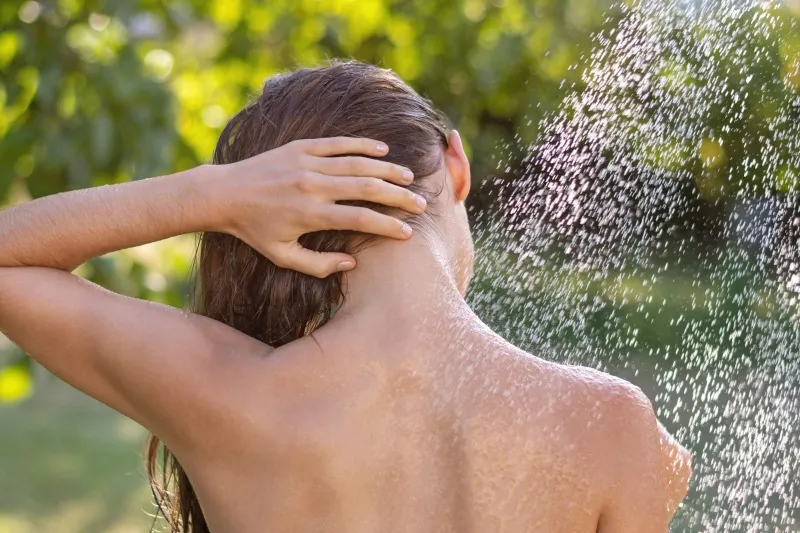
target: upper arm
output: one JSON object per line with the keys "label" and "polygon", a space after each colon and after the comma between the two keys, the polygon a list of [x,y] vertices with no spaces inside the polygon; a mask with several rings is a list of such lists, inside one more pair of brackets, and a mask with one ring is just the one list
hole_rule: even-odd
{"label": "upper arm", "polygon": [[689,482],[692,472],[692,460],[690,452],[674,439],[660,423],[658,424],[663,470],[663,475],[666,486],[668,502],[668,513],[672,516],[688,493]]}
{"label": "upper arm", "polygon": [[[611,478],[607,501],[602,512],[598,532],[603,533],[665,533],[676,509],[685,495],[689,472],[688,462],[684,451],[672,439],[666,440],[660,428],[650,402],[642,391],[630,384],[618,385],[608,400],[608,415],[611,438],[606,445],[605,455],[609,458],[608,465]],[[676,470],[674,466],[682,461],[685,466],[685,470]]]}
{"label": "upper arm", "polygon": [[237,389],[233,382],[259,360],[253,353],[269,351],[267,346],[214,320],[166,306],[116,294],[71,274],[59,270],[36,267],[0,267],[0,329],[32,357],[66,382],[141,423],[168,443],[182,442],[204,432],[207,427],[226,417],[231,396]]}

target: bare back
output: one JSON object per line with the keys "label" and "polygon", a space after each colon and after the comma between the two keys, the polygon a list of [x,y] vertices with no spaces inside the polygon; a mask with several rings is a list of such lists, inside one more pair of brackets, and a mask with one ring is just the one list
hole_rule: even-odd
{"label": "bare back", "polygon": [[[234,451],[198,455],[182,461],[199,495],[212,531],[263,532],[302,531],[317,532],[526,532],[665,531],[667,518],[660,472],[646,473],[649,464],[659,460],[656,441],[649,449],[637,449],[649,436],[640,430],[641,403],[632,386],[598,372],[548,363],[519,351],[481,327],[428,335],[364,334],[353,336],[350,327],[333,324],[270,355],[269,372],[281,375],[280,386],[269,394],[281,400],[265,413],[243,406],[241,420],[229,421],[239,434],[225,442],[236,442]],[[636,516],[617,508],[620,490],[637,494]],[[653,528],[643,528],[640,515],[652,523]],[[638,479],[625,479],[632,466]]]}

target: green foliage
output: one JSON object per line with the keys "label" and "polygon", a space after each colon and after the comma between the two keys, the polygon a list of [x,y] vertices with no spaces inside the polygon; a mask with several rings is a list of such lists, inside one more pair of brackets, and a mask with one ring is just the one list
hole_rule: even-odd
{"label": "green foliage", "polygon": [[[553,0],[193,0],[178,2],[122,0],[43,0],[1,3],[0,16],[0,204],[96,185],[118,182],[186,168],[208,160],[223,123],[260,89],[265,77],[299,66],[313,65],[333,57],[352,57],[392,68],[437,104],[461,131],[473,159],[476,180],[498,172],[514,175],[516,147],[535,141],[543,118],[556,110],[568,94],[581,95],[596,33],[608,43],[628,8],[611,6],[611,1]],[[771,168],[772,159],[759,157],[766,145],[777,146],[792,124],[775,120],[775,114],[797,100],[800,89],[800,34],[792,2],[774,15],[787,23],[749,34],[750,19],[743,18],[733,30],[744,37],[740,46],[714,49],[711,69],[691,54],[702,38],[703,28],[675,31],[673,48],[686,53],[661,58],[660,85],[665,91],[637,104],[657,118],[669,111],[664,105],[691,110],[691,89],[711,78],[723,88],[720,100],[689,129],[700,137],[687,137],[684,129],[664,124],[664,137],[644,143],[634,118],[618,143],[647,167],[690,174],[696,194],[710,205],[738,191],[797,192],[800,163],[785,153],[778,168]],[[192,244],[183,243],[93,260],[81,274],[127,294],[183,305],[189,292],[186,276]],[[729,113],[735,103],[724,98],[747,94],[743,112]],[[625,107],[629,93],[622,93],[618,105]],[[709,215],[699,208],[689,218]],[[478,186],[475,203],[482,204]]]}
{"label": "green foliage", "polygon": [[568,70],[588,45],[590,32],[601,25],[604,5],[550,0],[529,1],[371,0],[301,1],[197,0],[187,3],[71,0],[4,4],[0,9],[0,66],[4,72],[0,89],[0,173],[0,201],[15,182],[22,182],[33,197],[86,186],[119,181],[190,166],[208,159],[220,127],[260,86],[265,77],[299,65],[313,65],[331,57],[353,57],[392,68],[436,102],[455,121],[473,148],[480,170],[488,170],[491,151],[519,131],[531,139],[538,119],[560,100],[562,81],[577,82],[578,72]]}
{"label": "green foliage", "polygon": [[[170,166],[175,135],[172,94],[168,86],[148,74],[136,46],[123,23],[115,18],[89,17],[95,2],[66,2],[39,4],[29,2],[21,6],[6,2],[0,10],[2,33],[0,40],[0,61],[3,71],[0,99],[0,169],[0,193],[6,193],[15,182],[23,183],[31,197],[38,197],[66,190],[151,175]],[[30,6],[40,6],[36,20],[26,23],[21,18],[31,19],[38,9]]]}
{"label": "green foliage", "polygon": [[[642,106],[646,118],[639,117],[635,127],[660,125],[664,143],[653,148],[662,156],[649,167],[677,174],[680,169],[690,177],[700,195],[710,202],[723,201],[735,196],[760,196],[767,192],[791,193],[799,191],[793,172],[800,162],[800,139],[797,126],[800,116],[800,7],[788,2],[745,9],[734,16],[726,16],[724,4],[719,4],[717,26],[710,28],[701,23],[672,25],[662,30],[664,43],[672,46],[654,65],[664,65],[660,80],[653,82],[660,90],[651,91]],[[653,144],[652,134],[630,133],[624,151],[634,153]],[[636,106],[628,102],[627,108]]]}
{"label": "green foliage", "polygon": [[[589,47],[591,32],[601,26],[607,4],[556,0],[463,0],[193,0],[181,3],[126,0],[44,0],[2,3],[0,13],[0,205],[84,187],[124,181],[182,169],[207,161],[226,119],[241,108],[268,76],[299,66],[312,66],[333,57],[351,57],[392,68],[437,104],[461,131],[473,156],[476,177],[493,172],[495,148],[521,134],[520,140],[533,140],[541,116],[556,107],[567,85],[579,82],[579,71],[569,69]],[[94,260],[79,272],[86,277],[125,294],[184,305],[189,289],[185,279],[192,246],[152,246],[149,253],[118,254]]]}
{"label": "green foliage", "polygon": [[[589,66],[595,44],[603,43],[601,61],[619,61],[609,50],[631,0],[614,7],[609,0],[101,0],[0,1],[0,206],[76,188],[124,181],[182,169],[207,161],[224,122],[260,89],[265,77],[299,66],[311,66],[335,57],[351,57],[392,68],[446,113],[462,134],[473,159],[473,175],[478,181],[494,173],[515,176],[521,147],[536,140],[544,117],[586,95],[587,78],[613,124],[614,147],[646,170],[689,177],[682,217],[704,249],[725,248],[718,227],[700,236],[709,218],[729,216],[723,203],[769,193],[797,193],[800,189],[800,162],[795,128],[800,119],[800,10],[798,0],[775,3],[777,25],[759,24],[762,13],[752,12],[730,26],[738,45],[703,48],[703,27],[675,27],[663,56],[653,60],[658,69],[653,90],[643,98],[636,83],[623,88],[613,100],[609,86],[592,81]],[[679,274],[655,271],[609,272],[603,278],[549,261],[530,267],[544,273],[487,291],[509,338],[537,327],[547,344],[571,353],[588,353],[594,349],[639,357],[654,365],[670,363],[652,355],[697,350],[685,340],[701,329],[709,339],[721,338],[733,320],[774,322],[782,295],[742,267],[739,285],[721,283],[715,265],[694,271],[683,263]],[[121,293],[181,306],[187,302],[193,242],[190,236],[96,259],[80,268],[79,274]],[[34,428],[34,440],[10,440],[0,455],[57,456],[64,433],[37,432],[35,423],[52,430],[50,422],[21,410],[0,412],[4,425]],[[32,389],[31,362],[0,336],[0,403],[26,398]],[[55,413],[54,423],[72,427],[95,419],[42,395],[25,404],[34,412]],[[127,446],[99,460],[95,451],[73,470],[103,480],[129,451]],[[0,493],[16,496],[4,510],[0,504],[0,529],[13,527],[2,521],[4,511],[26,505],[20,486],[31,478],[27,463],[25,470],[13,469]],[[695,93],[713,83],[720,98],[702,113],[696,113]],[[32,480],[36,487],[50,487],[60,464],[44,461]],[[717,359],[764,352],[753,337]],[[76,531],[107,531],[118,508]],[[598,304],[581,322],[568,321],[567,310],[584,309],[589,298]],[[506,316],[521,298],[510,290],[516,282],[526,310],[522,319]],[[490,267],[499,272],[521,259],[496,256]],[[132,491],[126,483],[109,494],[123,502]],[[568,118],[587,110],[567,105],[559,110]],[[743,284],[751,284],[752,300],[742,299]],[[603,122],[601,113],[590,109],[586,116]],[[482,189],[478,186],[472,200],[480,207]],[[26,514],[40,516],[43,510],[31,505]],[[702,364],[729,364],[706,356]],[[99,499],[93,488],[79,491]],[[74,448],[97,446],[77,441]],[[613,67],[600,74],[620,74]]]}
{"label": "green foliage", "polygon": [[23,404],[11,407],[0,405],[0,425],[3,429],[0,447],[0,530],[4,533],[147,533],[152,523],[149,488],[141,471],[141,450],[146,432],[137,424],[64,384],[53,382]]}

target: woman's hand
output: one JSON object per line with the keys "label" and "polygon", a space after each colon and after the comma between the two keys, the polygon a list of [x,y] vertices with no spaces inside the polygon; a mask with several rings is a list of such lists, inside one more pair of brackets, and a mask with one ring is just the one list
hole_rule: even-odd
{"label": "woman's hand", "polygon": [[411,234],[411,227],[395,217],[384,215],[367,208],[339,205],[336,201],[367,201],[399,208],[413,214],[422,213],[426,207],[425,199],[398,185],[408,185],[414,180],[411,171],[401,166],[373,159],[344,154],[359,154],[382,158],[388,153],[388,146],[378,141],[361,138],[337,137],[319,139],[299,140],[240,162],[212,167],[218,171],[211,203],[224,205],[220,230],[238,237],[277,265],[322,278],[338,271],[350,270],[355,267],[355,258],[344,253],[321,253],[303,248],[297,240],[304,234],[324,230],[351,230],[406,240]]}

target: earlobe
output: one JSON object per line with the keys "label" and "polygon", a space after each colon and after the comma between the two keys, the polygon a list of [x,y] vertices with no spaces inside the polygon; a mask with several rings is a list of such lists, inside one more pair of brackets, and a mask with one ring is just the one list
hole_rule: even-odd
{"label": "earlobe", "polygon": [[449,146],[447,151],[448,159],[448,165],[453,185],[455,195],[458,202],[463,202],[467,197],[470,191],[471,183],[471,177],[470,164],[465,152],[461,138],[457,131],[454,130],[450,132],[448,140]]}

